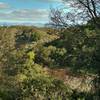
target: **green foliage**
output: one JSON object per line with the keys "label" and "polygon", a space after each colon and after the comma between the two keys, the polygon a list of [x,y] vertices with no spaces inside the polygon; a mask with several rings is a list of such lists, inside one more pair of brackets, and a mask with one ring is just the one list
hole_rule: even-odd
{"label": "green foliage", "polygon": [[[9,56],[9,61],[11,61],[11,63],[9,63],[2,75],[6,76],[3,79],[1,84],[0,85],[0,98],[4,100],[12,100],[17,99],[21,100],[30,99],[30,100],[35,99],[42,99],[42,98],[46,99],[50,98],[54,100],[59,97],[59,98],[63,98],[63,94],[64,95],[67,97],[69,97],[69,91],[67,91],[67,86],[65,86],[63,82],[59,80],[53,78],[48,76],[47,74],[40,65],[36,64],[34,64],[35,57],[35,53],[32,51],[27,51],[21,49],[13,51],[12,55]],[[13,73],[15,74],[12,74]]]}
{"label": "green foliage", "polygon": [[59,67],[60,66],[64,66],[65,64],[65,59],[67,52],[68,51],[64,48],[56,48],[56,50],[52,52],[50,56],[52,60],[53,58],[54,62],[54,66],[55,65]]}
{"label": "green foliage", "polygon": [[24,82],[23,83],[22,87],[23,95],[24,98],[22,99],[28,98],[32,99],[30,100],[35,99],[43,100],[46,99],[44,100],[51,99],[53,100],[58,99],[56,100],[60,99],[62,100],[63,99],[70,98],[71,91],[69,91],[69,89],[64,85],[62,81],[47,77],[43,77],[43,76],[41,77],[37,77],[33,79],[29,79]]}
{"label": "green foliage", "polygon": [[[53,68],[58,67],[60,68],[68,66],[72,68],[75,72],[80,69],[82,73],[85,70],[91,71],[95,72],[100,69],[99,64],[100,66],[100,38],[99,34],[100,30],[98,29],[93,29],[89,26],[83,26],[71,27],[67,29],[63,32],[59,33],[60,37],[58,40],[58,36],[54,37],[54,35],[49,35],[43,30],[45,29],[33,29],[33,27],[22,27],[18,26],[16,27],[6,27],[0,28],[0,69],[1,67],[0,74],[0,99],[3,100],[16,100],[14,99],[23,100],[49,100],[47,99],[54,100],[92,100],[94,95],[96,92],[94,94],[90,93],[86,93],[75,90],[69,89],[64,82],[55,78],[49,76],[49,74],[43,69],[42,65],[45,66]],[[23,44],[24,45],[23,47],[19,46]],[[52,43],[47,43],[50,42]]]}
{"label": "green foliage", "polygon": [[37,41],[44,38],[47,34],[45,32],[41,31],[38,31],[31,34],[31,40],[36,41]]}
{"label": "green foliage", "polygon": [[[6,63],[4,62],[6,62],[8,57],[9,57],[11,52],[14,50],[15,46],[15,34],[13,32],[9,33],[8,34],[6,29],[5,33],[3,29],[1,29],[0,32],[0,64]],[[1,66],[3,65],[0,65]]]}
{"label": "green foliage", "polygon": [[65,58],[67,52],[65,48],[57,48],[54,46],[47,46],[49,47],[44,47],[40,48],[38,53],[36,53],[40,55],[36,55],[37,64],[38,62],[48,66],[51,67],[57,66],[57,67],[65,65],[65,63],[64,59],[61,58]]}
{"label": "green foliage", "polygon": [[[100,50],[98,49],[97,51],[97,48],[99,48],[99,45],[96,45],[100,43],[98,42],[100,38],[99,37],[98,31],[97,30],[83,27],[72,27],[68,29],[67,29],[63,32],[60,33],[61,37],[61,38],[50,43],[50,45],[52,45],[58,48],[63,48],[68,52],[64,54],[66,56],[61,57],[65,60],[64,61],[65,66],[69,66],[74,68],[78,70],[82,69],[91,68],[89,69],[96,67],[95,71],[96,70],[99,68],[97,67],[92,63],[97,63],[93,60],[96,59],[98,59],[97,55],[96,57],[96,52]],[[58,62],[62,62],[62,60],[58,60]],[[55,53],[55,57],[57,58],[56,55]],[[99,65],[98,63],[97,65]]]}

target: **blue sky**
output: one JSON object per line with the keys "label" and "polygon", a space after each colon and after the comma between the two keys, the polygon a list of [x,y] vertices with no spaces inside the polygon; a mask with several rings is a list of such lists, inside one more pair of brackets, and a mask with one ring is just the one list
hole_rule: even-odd
{"label": "blue sky", "polygon": [[57,7],[61,5],[62,5],[62,0],[0,0],[0,22],[19,22],[19,23],[23,22],[38,23],[45,23],[49,21],[49,15],[50,7]]}

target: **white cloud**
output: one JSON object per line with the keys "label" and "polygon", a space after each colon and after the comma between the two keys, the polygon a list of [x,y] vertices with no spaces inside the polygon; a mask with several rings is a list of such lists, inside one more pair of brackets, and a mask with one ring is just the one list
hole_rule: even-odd
{"label": "white cloud", "polygon": [[[49,10],[45,9],[39,9],[41,8],[35,9],[23,9],[25,8],[21,9],[17,10],[19,9],[13,9],[13,8],[8,10],[8,9],[6,10],[8,11],[2,11],[2,9],[3,9],[9,8],[9,5],[5,3],[1,2],[0,3],[0,10],[1,8],[0,17],[1,22],[2,20],[5,21],[3,20],[11,21],[9,20],[16,21],[27,21],[38,22],[42,22],[40,21],[45,22],[47,22],[49,19]],[[36,2],[51,3],[60,3],[63,1],[61,0],[15,0],[17,1],[21,1],[26,3],[31,1],[34,2],[35,1]]]}
{"label": "white cloud", "polygon": [[9,8],[9,5],[5,3],[1,2],[0,3],[0,9],[4,9]]}
{"label": "white cloud", "polygon": [[9,20],[22,21],[31,21],[35,22],[38,21],[36,22],[43,21],[45,22],[48,21],[49,17],[48,19],[49,11],[45,9],[22,9],[20,10],[16,10],[8,12],[4,12],[0,13],[0,19],[3,20]]}

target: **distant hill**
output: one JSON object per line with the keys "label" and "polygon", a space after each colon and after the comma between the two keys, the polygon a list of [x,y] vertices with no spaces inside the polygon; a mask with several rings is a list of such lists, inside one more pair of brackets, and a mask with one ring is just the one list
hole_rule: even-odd
{"label": "distant hill", "polygon": [[23,22],[0,22],[0,26],[17,26],[21,25],[24,26],[33,26],[40,27],[44,27],[45,24],[43,23],[35,23]]}

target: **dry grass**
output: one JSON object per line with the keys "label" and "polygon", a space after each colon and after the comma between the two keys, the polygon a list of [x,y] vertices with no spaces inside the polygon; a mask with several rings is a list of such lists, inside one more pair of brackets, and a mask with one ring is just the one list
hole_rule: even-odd
{"label": "dry grass", "polygon": [[49,75],[61,80],[63,80],[65,84],[67,84],[70,88],[79,90],[80,91],[85,91],[86,92],[91,91],[92,85],[92,83],[91,83],[94,78],[95,77],[84,75],[74,76],[72,72],[68,69],[51,69],[46,67],[43,69],[47,72],[48,72]]}

